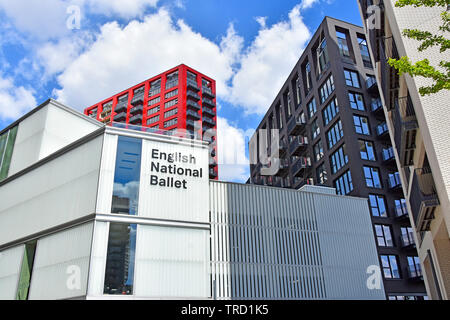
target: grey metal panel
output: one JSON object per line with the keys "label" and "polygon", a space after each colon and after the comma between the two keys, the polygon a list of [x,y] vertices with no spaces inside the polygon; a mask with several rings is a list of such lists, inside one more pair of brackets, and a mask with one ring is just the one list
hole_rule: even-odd
{"label": "grey metal panel", "polygon": [[[369,265],[378,265],[377,253],[374,243],[370,217],[366,201],[358,198],[344,197],[323,193],[305,192],[260,186],[210,181],[210,200],[212,255],[212,277],[216,281],[215,296],[219,299],[385,299],[383,289],[370,291],[366,285],[367,277],[366,270]],[[229,255],[220,253],[229,252]]]}

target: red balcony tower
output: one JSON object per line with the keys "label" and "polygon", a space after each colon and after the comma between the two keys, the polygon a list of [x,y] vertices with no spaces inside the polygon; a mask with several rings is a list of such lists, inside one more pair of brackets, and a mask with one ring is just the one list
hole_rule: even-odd
{"label": "red balcony tower", "polygon": [[217,154],[217,147],[216,134],[212,135],[211,132],[216,132],[217,127],[216,116],[216,85],[214,80],[183,64],[182,64],[178,66],[151,78],[89,107],[84,110],[85,114],[106,124],[120,123],[155,129],[155,132],[169,133],[176,130],[184,130],[193,136],[210,142],[210,167],[209,174],[211,179],[218,179]]}

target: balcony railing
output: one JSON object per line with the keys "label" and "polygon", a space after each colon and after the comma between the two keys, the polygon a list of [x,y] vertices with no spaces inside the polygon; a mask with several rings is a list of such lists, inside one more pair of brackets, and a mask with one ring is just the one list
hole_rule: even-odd
{"label": "balcony railing", "polygon": [[411,232],[407,235],[401,235],[399,238],[400,243],[402,248],[413,248],[415,247],[415,243],[413,239],[414,239],[412,232]]}
{"label": "balcony railing", "polygon": [[202,105],[206,105],[211,107],[214,108],[215,106],[215,104],[211,99],[207,98],[204,97],[202,100]]}
{"label": "balcony railing", "polygon": [[141,105],[139,105],[130,109],[130,114],[133,115],[140,113],[144,112],[143,111],[143,106]]}
{"label": "balcony railing", "polygon": [[384,122],[380,124],[376,127],[377,137],[385,139],[389,137],[389,135],[388,128],[386,122]]}
{"label": "balcony railing", "polygon": [[278,166],[278,170],[276,174],[278,176],[284,177],[287,175],[289,167],[289,163],[287,159],[276,159],[274,164]]}
{"label": "balcony railing", "polygon": [[192,79],[187,79],[187,88],[189,88],[193,89],[198,92],[200,89],[196,81],[190,80]]}
{"label": "balcony railing", "polygon": [[279,177],[274,177],[272,182],[272,186],[277,187],[284,188],[288,188],[290,187],[289,180],[285,178]]}
{"label": "balcony railing", "polygon": [[135,124],[140,123],[142,123],[142,118],[143,120],[142,114],[138,114],[134,116],[129,119],[129,123]]}
{"label": "balcony railing", "polygon": [[384,163],[387,164],[395,164],[395,157],[393,147],[388,147],[390,148],[384,148],[382,151],[382,158]]}
{"label": "balcony railing", "polygon": [[117,113],[122,112],[126,112],[128,105],[127,107],[128,102],[126,101],[122,101],[124,102],[118,102],[116,106],[115,107],[115,112]]}
{"label": "balcony railing", "polygon": [[187,100],[186,103],[187,108],[191,108],[196,111],[200,110],[200,105],[197,103],[191,100]]}
{"label": "balcony railing", "polygon": [[211,88],[203,86],[202,89],[202,94],[203,96],[207,96],[211,98],[214,98],[215,96],[212,91]]}
{"label": "balcony railing", "polygon": [[388,180],[387,179],[389,189],[392,191],[401,191],[402,189],[401,181],[400,179],[400,175],[397,171],[396,173],[390,174]]}
{"label": "balcony railing", "polygon": [[144,91],[142,91],[134,95],[131,101],[132,106],[133,105],[140,104],[138,103],[143,104],[144,100]]}
{"label": "balcony railing", "polygon": [[114,117],[114,121],[116,121],[120,122],[126,120],[127,114],[126,112],[121,112],[117,114]]}
{"label": "balcony railing", "polygon": [[216,124],[217,123],[213,120],[209,118],[205,117],[201,120],[204,122],[202,123],[211,127],[214,127]]}
{"label": "balcony railing", "polygon": [[290,138],[289,153],[292,155],[300,155],[307,147],[308,143],[308,139],[307,137],[299,136],[290,136]]}
{"label": "balcony railing", "polygon": [[377,99],[373,99],[371,103],[371,111],[376,115],[380,115],[384,116],[383,106],[380,98],[375,98]]}
{"label": "balcony railing", "polygon": [[431,223],[434,218],[435,210],[439,205],[439,201],[436,190],[430,167],[423,167],[425,168],[415,169],[409,198],[414,219],[418,231],[429,231]]}
{"label": "balcony railing", "polygon": [[200,95],[199,97],[198,93],[194,92],[195,91],[188,90],[186,94],[188,99],[191,99],[197,102],[200,100]]}
{"label": "balcony railing", "polygon": [[378,89],[378,87],[377,82],[375,77],[368,77],[366,80],[366,86],[369,93],[377,95],[379,94]]}
{"label": "balcony railing", "polygon": [[212,117],[215,117],[216,115],[214,111],[213,110],[213,109],[203,106],[202,109],[203,116],[204,115]]}
{"label": "balcony railing", "polygon": [[188,109],[186,112],[186,117],[190,119],[196,120],[200,120],[201,117],[200,116],[198,113],[192,110]]}
{"label": "balcony railing", "polygon": [[417,265],[410,265],[406,268],[407,272],[408,279],[414,281],[421,281],[423,280],[423,276],[420,264],[415,264]]}
{"label": "balcony railing", "polygon": [[393,118],[394,126],[394,139],[399,156],[401,166],[408,166],[412,164],[415,150],[415,142],[418,126],[413,105],[410,96],[408,95],[405,97],[400,97],[395,100],[395,106]]}
{"label": "balcony railing", "polygon": [[311,168],[311,158],[309,157],[299,157],[295,156],[291,158],[293,159],[292,164],[293,162],[292,171],[294,176],[301,176],[304,172],[307,169]]}
{"label": "balcony railing", "polygon": [[306,125],[306,118],[303,112],[301,115],[293,118],[289,121],[287,127],[289,136],[290,135],[298,135],[301,131],[305,129]]}

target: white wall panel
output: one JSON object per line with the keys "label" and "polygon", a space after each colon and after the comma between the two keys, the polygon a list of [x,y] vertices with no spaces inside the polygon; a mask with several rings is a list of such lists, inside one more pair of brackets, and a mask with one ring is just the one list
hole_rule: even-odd
{"label": "white wall panel", "polygon": [[104,284],[106,263],[106,259],[108,244],[109,226],[108,228],[109,223],[105,222],[96,221],[94,227],[94,231],[89,276],[88,291],[88,295],[93,296],[102,296],[104,291]]}
{"label": "white wall panel", "polygon": [[33,269],[29,295],[29,300],[36,300],[65,299],[78,297],[86,295],[89,265],[93,227],[93,223],[88,223],[83,225],[62,231],[38,240],[37,245]]}
{"label": "white wall panel", "polygon": [[[209,198],[207,193],[209,180],[208,166],[209,160],[207,148],[191,147],[186,145],[165,143],[148,140],[143,140],[142,150],[141,173],[141,178],[139,194],[139,207],[138,211],[140,216],[163,219],[198,222],[209,222]],[[162,173],[156,173],[151,171],[151,162],[158,162],[162,165],[170,165],[169,161],[161,161],[152,159],[152,153],[153,149],[157,149],[162,152],[169,153],[181,153],[184,155],[193,155],[196,160],[196,164],[188,164],[172,163],[179,167],[194,169],[202,169],[202,177],[188,177]],[[180,188],[155,186],[150,184],[150,175],[156,175],[160,178],[165,179],[171,177],[187,181],[187,189]]]}
{"label": "white wall panel", "polygon": [[114,179],[116,159],[118,136],[110,134],[105,134],[104,138],[100,172],[98,194],[96,209],[96,213],[111,213],[112,195],[113,195]]}
{"label": "white wall panel", "polygon": [[102,135],[56,158],[50,161],[24,175],[17,178],[0,187],[0,224],[1,228],[0,237],[0,245],[79,218],[95,212],[95,208],[102,142]]}
{"label": "white wall panel", "polygon": [[161,297],[176,298],[180,297],[199,298],[206,298],[210,296],[209,239],[209,230],[174,228],[138,225],[135,268],[135,295],[139,297]]}
{"label": "white wall panel", "polygon": [[16,297],[21,267],[24,251],[24,244],[16,247],[2,251],[0,253],[0,300],[14,300]]}

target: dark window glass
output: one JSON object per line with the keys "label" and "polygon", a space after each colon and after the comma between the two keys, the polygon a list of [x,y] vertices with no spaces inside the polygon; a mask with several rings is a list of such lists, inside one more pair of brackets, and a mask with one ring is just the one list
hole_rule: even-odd
{"label": "dark window glass", "polygon": [[317,168],[317,180],[319,184],[325,184],[327,181],[328,180],[327,173],[324,163]]}
{"label": "dark window glass", "polygon": [[384,196],[380,195],[369,194],[369,203],[372,215],[372,216],[379,217],[387,217],[387,211]]}
{"label": "dark window glass", "polygon": [[140,175],[142,140],[134,138],[119,136],[118,141],[115,170],[112,205],[112,213],[135,215],[137,215],[140,177]]}
{"label": "dark window glass", "polygon": [[408,263],[408,276],[414,278],[422,276],[421,266],[420,265],[420,261],[418,257],[416,256],[409,256],[407,257]]}
{"label": "dark window glass", "polygon": [[348,170],[334,182],[335,186],[338,195],[345,195],[351,192],[353,189],[352,179],[350,171]]}
{"label": "dark window glass", "polygon": [[315,119],[312,124],[311,127],[312,135],[312,139],[314,139],[319,136],[320,132],[320,128],[318,124],[318,120],[316,119]]}
{"label": "dark window glass", "polygon": [[400,228],[401,232],[401,236],[402,244],[404,246],[406,246],[414,244],[414,242],[413,229],[410,227],[402,227]]}
{"label": "dark window glass", "polygon": [[348,163],[348,157],[345,151],[345,145],[341,146],[337,151],[332,154],[330,158],[331,166],[331,170],[334,175],[337,172],[344,166]]}
{"label": "dark window glass", "polygon": [[327,67],[329,60],[327,50],[327,46],[326,39],[323,39],[319,46],[317,50],[318,62],[318,68],[319,74],[323,72]]}
{"label": "dark window glass", "polygon": [[350,55],[347,40],[346,34],[338,31],[336,31],[336,32],[338,43],[339,50],[341,55],[345,57],[349,57]]}
{"label": "dark window glass", "polygon": [[340,119],[334,126],[329,129],[327,133],[328,145],[328,146],[330,150],[335,144],[341,140],[344,134],[343,132],[342,123]]}
{"label": "dark window glass", "polygon": [[316,162],[320,160],[324,155],[324,151],[323,144],[321,140],[319,140],[314,146],[314,152],[315,160]]}
{"label": "dark window glass", "polygon": [[136,234],[137,224],[110,223],[105,274],[104,294],[119,295],[133,295],[135,255],[136,241]]}
{"label": "dark window glass", "polygon": [[319,90],[320,98],[320,103],[322,103],[326,101],[326,100],[331,94],[334,90],[335,89],[333,75],[331,75],[320,88]]}
{"label": "dark window glass", "polygon": [[315,114],[317,111],[316,103],[314,97],[308,104],[308,106],[307,104],[308,110],[309,118],[312,118]]}

